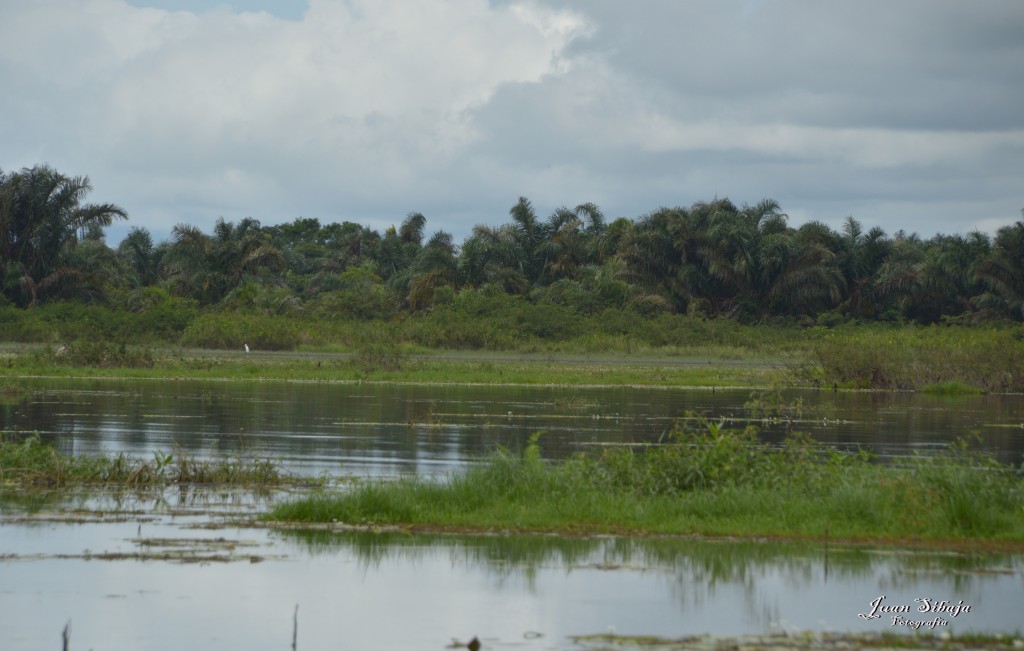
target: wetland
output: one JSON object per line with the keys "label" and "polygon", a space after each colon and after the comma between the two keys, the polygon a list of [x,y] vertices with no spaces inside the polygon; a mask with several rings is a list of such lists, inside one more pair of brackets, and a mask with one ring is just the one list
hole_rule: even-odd
{"label": "wetland", "polygon": [[[891,542],[866,546],[841,540],[619,535],[556,536],[494,531],[444,535],[373,524],[352,528],[267,522],[266,514],[324,488],[345,492],[374,481],[451,477],[482,466],[497,448],[522,456],[535,444],[545,463],[659,443],[680,424],[709,420],[734,429],[756,424],[762,442],[777,447],[795,430],[807,432],[823,444],[846,451],[870,450],[883,465],[941,453],[964,434],[978,433],[985,453],[1018,468],[1024,453],[1024,399],[1014,394],[957,396],[807,389],[490,385],[95,378],[20,378],[0,403],[0,428],[12,436],[37,435],[61,454],[79,457],[125,455],[146,461],[181,453],[199,462],[227,457],[270,459],[283,474],[321,483],[250,488],[183,484],[132,489],[76,488],[53,491],[8,486],[0,500],[0,647],[18,650],[54,646],[69,619],[74,648],[157,650],[222,646],[277,649],[298,648],[442,648],[477,637],[485,648],[692,648],[708,635],[776,647],[782,633],[793,647],[807,642],[796,633],[817,636],[810,648],[830,647],[830,633],[870,637],[872,645],[894,645],[879,635],[1018,634],[1024,591],[1021,552],[982,544],[935,548]],[[972,606],[956,616],[904,614],[906,624],[859,618],[881,594],[892,604],[917,605],[922,598]]]}

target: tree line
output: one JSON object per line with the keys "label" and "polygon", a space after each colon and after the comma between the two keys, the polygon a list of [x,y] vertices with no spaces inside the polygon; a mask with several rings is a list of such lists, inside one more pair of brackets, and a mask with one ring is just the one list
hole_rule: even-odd
{"label": "tree line", "polygon": [[129,215],[117,205],[84,203],[91,186],[88,177],[70,177],[46,165],[0,174],[0,302],[26,308],[55,299],[91,302],[138,311],[157,301],[175,300],[217,309],[252,309],[266,313],[303,312],[359,318],[385,318],[433,310],[464,292],[515,295],[536,303],[558,303],[588,315],[610,308],[631,309],[641,316],[675,312],[756,322],[776,318],[831,320],[910,320],[927,324],[945,319],[1024,318],[1024,218],[990,236],[980,232],[924,238],[900,230],[891,235],[847,217],[838,231],[817,220],[793,228],[778,203],[770,199],[739,207],[724,197],[683,207],[661,208],[640,217],[608,220],[596,204],[586,203],[541,217],[526,197],[516,201],[502,225],[476,225],[460,246],[442,229],[426,237],[427,217],[415,212],[383,233],[351,222],[324,224],[314,217],[266,227],[256,219],[218,220],[210,233],[184,223],[174,227],[168,240],[156,243],[147,229],[135,226],[115,249],[105,243],[105,228]]}

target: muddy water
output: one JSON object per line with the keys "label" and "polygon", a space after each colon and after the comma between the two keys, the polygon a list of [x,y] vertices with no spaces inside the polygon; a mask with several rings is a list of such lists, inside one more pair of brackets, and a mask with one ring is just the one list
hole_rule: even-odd
{"label": "muddy water", "polygon": [[281,496],[257,498],[231,494],[180,494],[172,490],[158,495],[5,505],[0,538],[0,648],[11,650],[58,648],[59,634],[70,619],[73,648],[166,650],[228,648],[289,650],[297,627],[297,649],[437,649],[478,636],[488,648],[575,649],[574,636],[608,632],[676,637],[709,633],[725,635],[792,630],[912,633],[905,624],[892,625],[892,613],[868,621],[857,616],[871,613],[871,602],[884,594],[883,604],[919,608],[921,597],[971,607],[953,616],[947,612],[903,614],[904,622],[944,620],[933,632],[1014,631],[1019,627],[1024,598],[1024,564],[1020,556],[1000,554],[944,554],[834,547],[826,554],[821,545],[715,541],[599,539],[569,540],[552,537],[455,536],[275,531],[247,526],[253,515]]}
{"label": "muddy water", "polygon": [[395,474],[400,472],[435,473],[448,471],[501,445],[518,447],[533,433],[542,429],[544,454],[557,458],[591,446],[657,440],[689,414],[730,419],[738,426],[753,422],[769,440],[779,440],[792,430],[808,431],[821,441],[848,448],[864,447],[888,458],[935,450],[959,436],[979,432],[990,450],[1006,462],[1024,461],[1024,395],[947,398],[911,394],[835,393],[828,391],[789,391],[766,401],[783,407],[773,413],[750,410],[752,391],[615,388],[606,389],[181,381],[49,380],[24,382],[25,394],[0,405],[0,430],[37,431],[69,453],[123,452],[144,457],[178,446],[198,456],[249,451],[282,459],[292,470],[303,473]]}
{"label": "muddy water", "polygon": [[[796,544],[605,539],[567,540],[550,537],[449,537],[276,531],[250,526],[255,515],[287,496],[165,491],[154,495],[8,496],[0,501],[0,650],[59,648],[61,631],[70,619],[72,649],[291,649],[297,615],[297,649],[438,649],[479,636],[486,648],[577,649],[573,636],[607,632],[667,636],[760,633],[789,629],[914,633],[904,622],[944,621],[933,632],[1011,632],[1020,629],[1024,607],[1024,559],[1020,555],[904,553],[899,550],[838,549]],[[947,399],[901,394],[784,392],[785,414],[755,415],[746,407],[751,391],[523,388],[78,380],[25,382],[25,395],[0,403],[0,429],[37,431],[69,453],[122,452],[144,457],[179,447],[201,457],[247,451],[279,457],[292,472],[370,475],[448,472],[501,445],[516,447],[540,429],[545,454],[553,458],[601,445],[657,440],[689,413],[758,424],[772,441],[797,428],[835,445],[868,448],[889,458],[938,449],[956,437],[976,430],[1003,460],[1019,462],[1024,454],[1024,397],[998,396]],[[915,611],[923,598],[971,606],[967,613],[884,613],[877,620],[860,618],[882,594],[885,605]]]}

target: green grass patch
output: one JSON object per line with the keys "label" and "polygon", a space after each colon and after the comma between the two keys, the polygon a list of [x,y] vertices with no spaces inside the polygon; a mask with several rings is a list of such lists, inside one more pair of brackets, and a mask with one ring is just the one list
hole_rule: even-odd
{"label": "green grass patch", "polygon": [[72,456],[61,453],[54,445],[43,442],[37,434],[19,440],[12,435],[0,433],[0,491],[5,487],[32,488],[59,488],[79,486],[100,486],[143,487],[197,484],[254,487],[270,487],[299,481],[283,472],[277,461],[251,456],[236,456],[200,461],[180,448],[169,454],[157,452],[152,459],[146,460],[122,454],[115,456]]}
{"label": "green grass patch", "polygon": [[927,327],[908,326],[898,327],[874,326],[837,328],[810,342],[810,347],[824,383],[856,388],[918,390],[931,386],[958,385],[990,392],[1024,392],[1024,330],[1020,326],[990,327],[931,326]]}
{"label": "green grass patch", "polygon": [[304,351],[300,353],[278,353],[259,351],[247,354],[241,351],[150,350],[151,365],[80,365],[50,350],[13,352],[0,359],[0,377],[39,376],[66,377],[179,378],[245,380],[279,380],[341,382],[379,382],[460,384],[602,385],[697,386],[785,386],[792,383],[791,372],[784,360],[762,360],[741,364],[664,356],[584,356],[559,353],[504,353],[485,351],[440,351],[424,354],[415,347],[368,344],[344,353]]}
{"label": "green grass patch", "polygon": [[942,383],[926,385],[922,391],[926,394],[944,396],[964,396],[979,395],[985,393],[982,389],[962,383],[958,381],[948,381]]}
{"label": "green grass patch", "polygon": [[519,455],[503,449],[466,470],[443,479],[368,480],[344,492],[318,494],[278,506],[266,516],[270,520],[311,523],[336,522],[358,525],[400,525],[445,530],[636,534],[773,536],[794,538],[830,536],[845,539],[948,541],[952,539],[1024,542],[1024,481],[1017,471],[975,451],[965,442],[959,442],[939,456],[916,458],[906,466],[883,466],[866,454],[851,454],[822,446],[805,435],[794,435],[778,448],[759,442],[754,429],[735,430],[707,422],[697,429],[676,429],[661,446],[609,448],[598,454],[580,454],[556,464],[544,460],[536,437]]}
{"label": "green grass patch", "polygon": [[[947,394],[1024,392],[1024,328],[1018,325],[940,326],[845,325],[835,328],[766,325],[754,326],[666,314],[646,320],[616,310],[586,317],[575,331],[555,327],[546,335],[517,330],[530,323],[528,305],[514,305],[520,311],[473,314],[447,321],[434,314],[387,321],[332,321],[302,316],[260,316],[232,313],[206,313],[192,320],[179,340],[160,347],[111,338],[73,339],[32,352],[27,344],[8,346],[0,358],[0,375],[95,375],[99,376],[402,382],[643,385],[662,386],[818,386],[859,389],[924,391]],[[483,329],[488,334],[468,339],[441,336],[451,328]],[[496,320],[501,314],[507,319],[504,329]]]}

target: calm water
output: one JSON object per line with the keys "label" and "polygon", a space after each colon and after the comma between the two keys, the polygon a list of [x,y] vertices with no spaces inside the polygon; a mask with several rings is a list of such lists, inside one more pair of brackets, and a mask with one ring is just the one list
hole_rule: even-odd
{"label": "calm water", "polygon": [[[749,421],[750,390],[686,390],[619,388],[602,389],[241,382],[64,380],[26,382],[27,396],[0,406],[0,429],[39,432],[69,453],[124,452],[144,457],[179,446],[199,456],[246,450],[278,457],[297,473],[390,474],[401,472],[435,473],[447,471],[503,445],[515,448],[540,429],[545,455],[556,458],[598,444],[656,441],[689,413],[735,420],[738,426]],[[912,394],[836,393],[829,391],[792,391],[781,394],[789,416],[775,423],[754,419],[767,439],[779,440],[791,429],[810,432],[820,441],[849,448],[865,447],[887,457],[927,452],[974,431],[981,434],[988,448],[1010,463],[1024,461],[1024,397],[1002,395],[948,398]]]}
{"label": "calm water", "polygon": [[[39,506],[34,525],[10,521],[0,529],[0,648],[11,650],[54,648],[65,623],[71,619],[73,649],[289,649],[298,605],[298,649],[443,649],[456,637],[464,642],[478,635],[488,648],[579,649],[570,637],[605,632],[667,636],[762,633],[780,630],[908,631],[885,618],[868,621],[859,618],[881,594],[889,604],[917,606],[916,599],[946,600],[971,606],[955,617],[939,613],[949,624],[936,631],[1016,631],[1024,603],[1024,569],[1020,556],[993,554],[936,554],[832,547],[827,557],[821,545],[772,543],[480,536],[455,537],[279,532],[248,528],[196,529],[221,517],[195,514],[195,508],[222,514],[261,508],[244,497],[203,495],[199,506],[170,492],[157,498],[123,499],[114,506],[131,515],[123,519],[88,517],[78,525],[50,521],[41,514],[83,514],[96,500]],[[179,550],[184,558],[144,561],[139,554]],[[931,622],[936,615],[912,614],[907,619]],[[104,560],[104,554],[125,554],[130,560]]]}
{"label": "calm water", "polygon": [[[72,649],[291,649],[295,606],[298,610],[298,649],[436,649],[479,635],[487,648],[578,649],[571,636],[606,632],[669,636],[756,633],[785,629],[913,632],[884,618],[868,621],[857,618],[882,594],[888,604],[914,606],[919,598],[971,605],[939,631],[1018,631],[1024,609],[1024,559],[1020,555],[899,553],[889,550],[823,549],[820,545],[615,539],[565,540],[552,537],[450,537],[280,532],[230,524],[288,496],[254,497],[229,493],[164,491],[158,494],[0,500],[0,650],[58,648],[60,632],[71,619]],[[69,453],[124,452],[143,457],[179,446],[199,456],[244,450],[277,456],[294,472],[370,475],[448,472],[501,445],[519,447],[534,431],[543,430],[544,453],[553,458],[598,445],[656,440],[689,412],[746,422],[751,391],[526,388],[85,380],[25,382],[26,396],[0,404],[0,429],[37,431]],[[935,449],[964,434],[978,430],[992,451],[1015,463],[1024,456],[1024,396],[985,396],[950,400],[923,396],[809,391],[783,394],[791,422],[761,423],[767,438],[777,441],[789,429],[807,430],[823,441],[849,447],[867,447],[890,458]]]}

